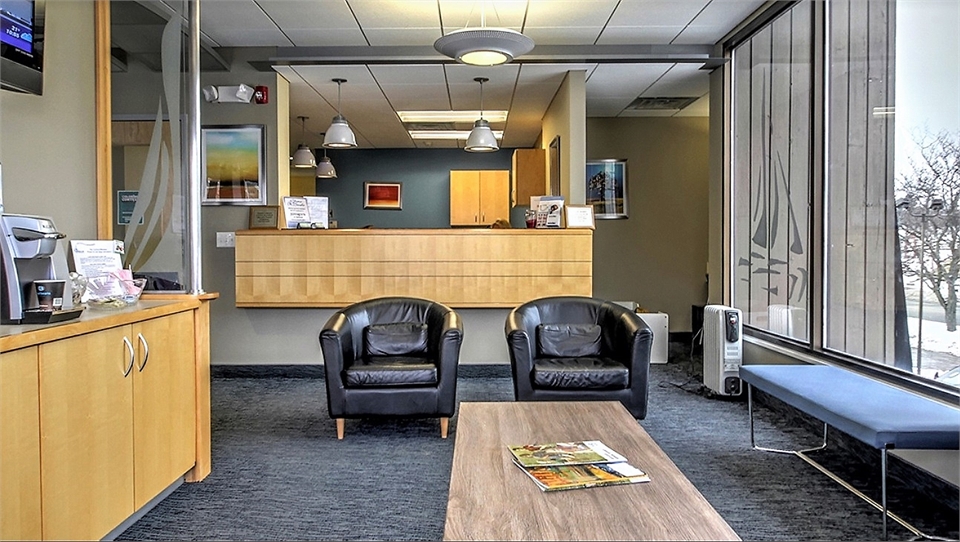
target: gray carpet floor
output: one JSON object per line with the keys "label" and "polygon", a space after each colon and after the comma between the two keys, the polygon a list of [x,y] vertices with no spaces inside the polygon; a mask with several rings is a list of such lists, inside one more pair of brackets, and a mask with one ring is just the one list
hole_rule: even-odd
{"label": "gray carpet floor", "polygon": [[[334,423],[327,416],[323,378],[215,377],[212,382],[212,426],[213,472],[205,481],[181,486],[117,538],[127,540],[437,540],[442,538],[451,462],[456,433],[456,415],[451,421],[451,439],[440,439],[437,420],[347,420],[347,439],[336,440]],[[745,400],[710,397],[699,384],[698,361],[682,355],[682,349],[671,347],[671,363],[652,366],[648,417],[640,423],[744,540],[880,540],[880,513],[796,457],[752,451],[749,445],[747,408]],[[931,491],[920,491],[893,476],[888,490],[891,509],[928,534],[957,539],[959,523],[956,487],[939,484]],[[874,450],[851,448],[842,442],[818,458],[868,494],[878,498],[879,476]],[[458,380],[458,401],[513,401],[512,386],[506,366],[464,367]],[[792,446],[817,441],[818,435],[771,399],[768,407],[757,408],[758,439],[769,445]],[[910,540],[914,535],[891,521],[890,540]],[[891,469],[911,481],[919,476],[914,468]]]}

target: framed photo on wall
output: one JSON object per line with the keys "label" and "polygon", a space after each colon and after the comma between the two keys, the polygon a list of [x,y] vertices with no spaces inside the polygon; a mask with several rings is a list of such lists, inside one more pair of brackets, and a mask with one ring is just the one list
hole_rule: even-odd
{"label": "framed photo on wall", "polygon": [[402,210],[402,199],[401,195],[402,183],[398,182],[364,182],[364,209],[377,209],[398,210]]}
{"label": "framed photo on wall", "polygon": [[627,194],[627,161],[623,159],[603,159],[588,161],[586,165],[586,204],[593,207],[595,219],[628,219]]}
{"label": "framed photo on wall", "polygon": [[204,178],[202,189],[201,203],[207,205],[266,205],[265,130],[264,125],[236,125],[234,126],[206,126],[201,128],[201,165]]}

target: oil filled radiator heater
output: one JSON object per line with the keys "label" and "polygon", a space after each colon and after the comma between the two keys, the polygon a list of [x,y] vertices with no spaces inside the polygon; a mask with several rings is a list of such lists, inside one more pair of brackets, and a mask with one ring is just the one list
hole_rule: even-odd
{"label": "oil filled radiator heater", "polygon": [[739,309],[720,305],[707,305],[704,310],[703,337],[703,384],[716,394],[726,396],[739,396],[742,392],[742,385],[739,375],[739,369],[742,362],[742,314]]}

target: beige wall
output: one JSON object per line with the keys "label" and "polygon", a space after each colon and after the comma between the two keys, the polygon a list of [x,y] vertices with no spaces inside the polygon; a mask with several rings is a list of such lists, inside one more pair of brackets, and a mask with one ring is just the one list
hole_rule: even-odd
{"label": "beige wall", "polygon": [[2,166],[2,191],[4,211],[9,213],[39,215],[53,218],[57,227],[71,239],[96,239],[96,194],[94,9],[92,0],[46,0],[46,37],[43,95],[39,96],[0,91],[0,162]]}
{"label": "beige wall", "polygon": [[544,115],[540,140],[542,148],[549,149],[550,144],[556,136],[560,136],[561,184],[561,194],[569,204],[583,204],[585,200],[585,184],[580,182],[585,170],[586,126],[585,70],[569,71]]}
{"label": "beige wall", "polygon": [[587,159],[627,158],[628,193],[628,220],[597,220],[594,242],[594,295],[601,298],[637,302],[648,310],[668,313],[671,332],[691,331],[691,305],[703,305],[706,300],[706,272],[708,243],[709,142],[707,117],[658,118],[587,118]]}

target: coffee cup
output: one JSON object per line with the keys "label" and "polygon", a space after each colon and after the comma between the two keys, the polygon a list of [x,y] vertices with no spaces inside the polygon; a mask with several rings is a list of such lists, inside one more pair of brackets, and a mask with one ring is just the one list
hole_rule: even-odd
{"label": "coffee cup", "polygon": [[61,310],[63,307],[63,299],[65,284],[63,280],[37,280],[33,282],[34,291],[37,301],[38,307],[47,310],[52,311]]}

